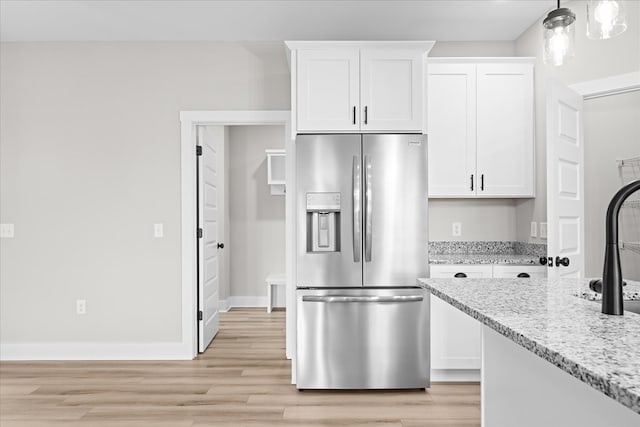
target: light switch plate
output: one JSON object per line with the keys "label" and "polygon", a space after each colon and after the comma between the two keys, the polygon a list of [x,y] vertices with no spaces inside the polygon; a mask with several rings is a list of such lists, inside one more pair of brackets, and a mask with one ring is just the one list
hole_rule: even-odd
{"label": "light switch plate", "polygon": [[82,315],[86,314],[86,300],[82,299],[78,299],[77,301],[76,299],[76,314]]}
{"label": "light switch plate", "polygon": [[452,223],[452,236],[459,237],[457,236],[461,236],[462,230],[461,228],[462,226],[460,222],[456,222]]}
{"label": "light switch plate", "polygon": [[540,238],[542,238],[546,239],[547,237],[547,223],[545,222],[541,222],[540,225]]}
{"label": "light switch plate", "polygon": [[4,223],[0,225],[0,237],[3,238],[14,238],[15,233],[14,232],[14,224]]}
{"label": "light switch plate", "polygon": [[535,238],[536,236],[537,238],[537,222],[533,221],[535,222],[531,222],[530,227],[530,236]]}
{"label": "light switch plate", "polygon": [[164,237],[163,226],[163,224],[161,223],[157,223],[155,224],[154,225],[154,237],[156,238],[160,238]]}

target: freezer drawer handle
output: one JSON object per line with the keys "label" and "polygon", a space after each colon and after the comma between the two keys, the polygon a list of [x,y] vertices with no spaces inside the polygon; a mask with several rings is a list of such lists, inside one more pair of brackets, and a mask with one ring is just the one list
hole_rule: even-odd
{"label": "freezer drawer handle", "polygon": [[361,225],[360,221],[361,215],[361,203],[360,199],[361,189],[361,171],[360,158],[357,156],[353,156],[352,177],[353,219],[352,217],[353,225],[353,259],[355,263],[360,262],[361,256]]}
{"label": "freezer drawer handle", "polygon": [[391,302],[395,303],[402,302],[414,302],[423,300],[423,295],[410,295],[406,296],[302,296],[302,302],[325,302],[329,303],[336,302],[367,302],[380,303]]}

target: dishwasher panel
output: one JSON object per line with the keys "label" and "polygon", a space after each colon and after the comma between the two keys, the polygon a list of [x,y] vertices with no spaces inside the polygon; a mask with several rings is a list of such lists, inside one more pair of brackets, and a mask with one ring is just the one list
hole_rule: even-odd
{"label": "dishwasher panel", "polygon": [[297,343],[296,372],[298,389],[382,389],[425,388],[430,386],[429,292],[419,288],[365,289],[297,289]]}

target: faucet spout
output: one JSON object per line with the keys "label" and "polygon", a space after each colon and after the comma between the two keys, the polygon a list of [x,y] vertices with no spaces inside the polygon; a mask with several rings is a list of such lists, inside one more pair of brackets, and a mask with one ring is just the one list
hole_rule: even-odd
{"label": "faucet spout", "polygon": [[610,202],[607,210],[606,219],[606,233],[605,252],[602,285],[602,313],[612,315],[623,315],[623,295],[622,288],[623,284],[618,243],[618,217],[621,206],[628,197],[636,191],[640,190],[640,180],[636,180],[622,187],[614,196]]}

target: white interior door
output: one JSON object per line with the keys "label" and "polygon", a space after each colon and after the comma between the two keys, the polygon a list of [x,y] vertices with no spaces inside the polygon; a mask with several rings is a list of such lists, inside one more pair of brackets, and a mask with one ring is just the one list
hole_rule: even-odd
{"label": "white interior door", "polygon": [[219,298],[219,262],[218,255],[219,211],[218,164],[216,144],[215,138],[206,132],[204,127],[198,126],[198,144],[201,148],[201,155],[197,156],[198,162],[198,225],[199,229],[198,248],[198,352],[204,352],[219,330],[218,302]]}
{"label": "white interior door", "polygon": [[[584,167],[583,124],[583,97],[557,81],[549,81],[547,88],[547,120],[546,124],[547,148],[547,211],[548,233],[548,256],[553,258],[553,265],[549,270],[549,278],[568,277],[582,278],[584,273]],[[567,257],[569,266],[557,265],[558,256],[560,260]]]}

